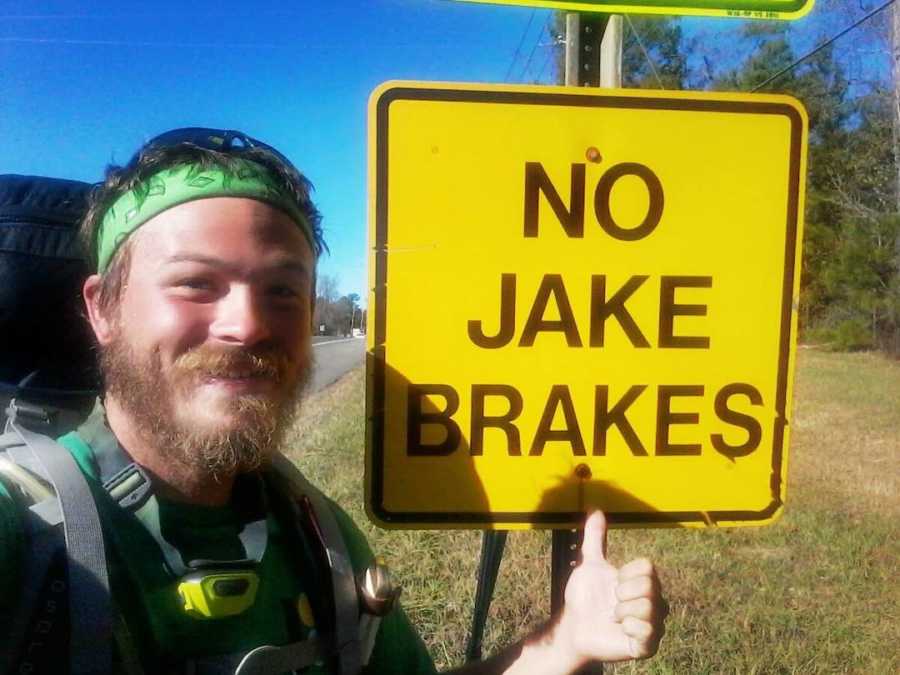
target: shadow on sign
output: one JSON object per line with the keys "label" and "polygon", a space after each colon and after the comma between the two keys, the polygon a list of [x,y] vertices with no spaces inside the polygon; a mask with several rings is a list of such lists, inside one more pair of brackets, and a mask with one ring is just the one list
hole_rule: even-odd
{"label": "shadow on sign", "polygon": [[[508,495],[518,487],[505,482],[485,486],[474,459],[497,451],[495,442],[485,448],[485,430],[490,429],[494,440],[506,435],[505,462],[528,462],[528,447],[522,447],[520,435],[513,422],[520,412],[512,401],[506,411],[492,410],[490,415],[476,408],[465,411],[470,423],[467,429],[457,422],[457,413],[472,401],[461,402],[460,393],[448,384],[424,383],[412,384],[405,376],[368,353],[372,390],[369,414],[371,428],[369,513],[388,527],[426,527],[495,528],[529,524],[538,528],[563,528],[579,526],[588,512],[601,509],[607,513],[610,524],[676,524],[682,514],[664,514],[609,481],[594,479],[589,466],[573,456],[571,472],[548,477],[542,481],[550,486],[535,497],[536,506],[518,511],[501,511],[492,506],[491,493]],[[384,405],[389,392],[391,406]]]}

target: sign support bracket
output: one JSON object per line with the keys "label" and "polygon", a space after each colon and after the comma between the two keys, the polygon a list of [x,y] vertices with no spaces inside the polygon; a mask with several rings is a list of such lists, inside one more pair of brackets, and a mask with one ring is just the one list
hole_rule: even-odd
{"label": "sign support bracket", "polygon": [[466,650],[466,662],[476,661],[482,659],[482,639],[487,620],[487,616],[500,566],[508,534],[508,530],[485,530],[482,537],[482,545],[478,573],[475,602],[473,610],[472,628]]}

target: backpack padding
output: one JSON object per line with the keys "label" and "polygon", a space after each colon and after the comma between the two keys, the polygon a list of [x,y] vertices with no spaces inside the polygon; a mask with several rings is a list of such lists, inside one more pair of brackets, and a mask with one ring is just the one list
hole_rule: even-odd
{"label": "backpack padding", "polygon": [[83,182],[30,176],[0,175],[0,382],[5,390],[36,370],[39,375],[30,383],[35,387],[54,389],[95,389],[97,380],[90,332],[82,315],[81,288],[89,270],[77,240],[77,226],[86,211],[91,185]]}
{"label": "backpack padding", "polygon": [[[62,225],[70,228],[76,225],[84,214],[87,204],[87,198],[93,186],[86,182],[46,177],[11,174],[0,174],[0,217],[5,220]],[[56,241],[57,248],[48,248],[49,242],[38,242],[35,253],[45,256],[81,258],[77,248],[71,248],[67,240]]]}
{"label": "backpack padding", "polygon": [[62,511],[68,562],[68,580],[69,590],[71,675],[105,675],[111,671],[112,659],[112,609],[104,542],[98,511],[89,487],[75,460],[66,448],[45,436],[28,431],[11,420],[7,427],[17,434],[43,466],[55,488]]}

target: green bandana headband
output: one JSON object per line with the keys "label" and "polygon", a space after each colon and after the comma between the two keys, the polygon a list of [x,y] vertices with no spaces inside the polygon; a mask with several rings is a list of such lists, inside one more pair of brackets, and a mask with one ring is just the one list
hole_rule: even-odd
{"label": "green bandana headband", "polygon": [[265,202],[287,213],[300,227],[315,254],[316,249],[312,229],[306,217],[291,197],[264,167],[249,160],[235,159],[236,166],[227,172],[219,167],[203,168],[195,164],[185,164],[165,169],[150,177],[115,201],[105,214],[97,237],[98,255],[98,273],[104,273],[118,248],[136,229],[163,211],[186,202],[216,197],[242,197]]}

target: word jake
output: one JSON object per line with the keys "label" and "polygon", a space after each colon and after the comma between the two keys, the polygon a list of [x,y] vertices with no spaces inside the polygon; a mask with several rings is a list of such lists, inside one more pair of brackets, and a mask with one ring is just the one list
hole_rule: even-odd
{"label": "word jake", "polygon": [[[447,456],[462,448],[462,429],[454,417],[460,409],[460,398],[458,390],[447,384],[411,384],[408,389],[407,410],[407,455],[412,456]],[[470,391],[469,453],[473,456],[483,455],[485,430],[490,428],[502,431],[506,439],[506,453],[510,456],[523,456],[522,434],[516,422],[525,408],[523,396],[515,387],[504,384],[473,384]],[[759,390],[750,384],[736,382],[725,385],[715,393],[714,411],[721,430],[708,436],[713,449],[731,460],[751,454],[761,445],[762,425],[756,417],[736,409],[735,402],[762,410],[763,398]],[[615,427],[633,457],[648,457],[650,453],[628,418],[629,408],[651,388],[640,384],[631,386],[617,401],[610,401],[609,385],[595,385],[594,390],[591,456],[606,456],[610,428]],[[708,424],[701,425],[700,412],[673,411],[673,399],[679,399],[679,410],[688,405],[684,399],[698,399],[707,393],[704,385],[658,385],[656,389],[656,419],[653,451],[655,456],[696,456],[701,454],[703,445],[699,442],[674,444],[669,438],[672,426],[708,428]],[[539,423],[527,450],[527,456],[542,456],[547,442],[556,441],[566,443],[574,456],[585,456],[589,452],[568,385],[554,384],[551,388],[543,407]],[[501,415],[486,415],[486,401],[492,397],[504,399],[508,411]],[[443,432],[443,441],[426,443],[423,429],[428,426],[439,427]],[[445,403],[444,409],[438,410],[430,397],[441,397]],[[561,414],[564,421],[564,428],[553,428],[554,420]],[[735,443],[734,436],[743,436],[743,442]],[[727,441],[724,431],[731,431]]]}
{"label": "word jake", "polygon": [[[615,318],[634,348],[650,348],[651,344],[626,306],[627,301],[650,279],[648,275],[632,275],[621,287],[611,292],[607,291],[606,275],[590,275],[590,309],[586,333],[589,347],[604,347],[607,319]],[[558,332],[564,334],[568,347],[584,347],[584,341],[578,328],[563,278],[560,274],[544,274],[516,346],[532,347],[539,332]],[[676,291],[681,288],[712,289],[713,279],[708,276],[662,276],[659,280],[658,347],[706,349],[710,347],[709,336],[675,335],[675,318],[679,316],[707,316],[707,305],[676,303]],[[509,345],[515,335],[517,282],[516,274],[504,273],[501,277],[500,292],[499,329],[495,335],[486,335],[482,320],[469,320],[468,335],[472,343],[481,348],[494,349]],[[544,318],[551,300],[560,318],[556,321]]]}

